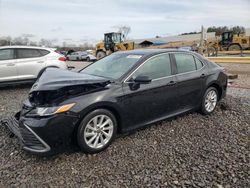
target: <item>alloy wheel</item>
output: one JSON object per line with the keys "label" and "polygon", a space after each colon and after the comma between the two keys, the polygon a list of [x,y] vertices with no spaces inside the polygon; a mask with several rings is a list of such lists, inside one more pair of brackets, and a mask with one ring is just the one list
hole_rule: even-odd
{"label": "alloy wheel", "polygon": [[215,109],[217,102],[217,95],[216,91],[212,90],[208,92],[205,99],[205,108],[207,112],[211,112]]}
{"label": "alloy wheel", "polygon": [[98,115],[94,117],[87,123],[87,124],[84,131],[84,139],[86,143],[90,148],[97,149],[104,147],[110,140],[112,137],[114,129],[114,125],[112,119],[106,115]]}

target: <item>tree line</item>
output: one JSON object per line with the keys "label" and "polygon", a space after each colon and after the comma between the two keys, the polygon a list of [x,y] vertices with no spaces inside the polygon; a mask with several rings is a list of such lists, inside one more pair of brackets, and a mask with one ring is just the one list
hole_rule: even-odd
{"label": "tree line", "polygon": [[[245,33],[245,28],[242,26],[235,26],[231,27],[225,26],[212,26],[207,28],[207,32],[215,32],[216,37],[217,36],[220,36],[223,32],[230,31],[234,32],[232,33],[234,34]],[[180,35],[196,34],[202,33],[200,32],[190,32],[188,33],[183,33]]]}

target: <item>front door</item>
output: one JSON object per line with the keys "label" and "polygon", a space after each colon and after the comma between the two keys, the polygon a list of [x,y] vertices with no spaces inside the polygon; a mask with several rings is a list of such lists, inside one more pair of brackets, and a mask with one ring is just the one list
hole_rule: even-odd
{"label": "front door", "polygon": [[[127,109],[124,113],[126,118],[125,119],[127,125],[129,125],[127,129],[139,127],[139,126],[150,123],[158,119],[160,119],[169,115],[175,111],[175,103],[176,91],[175,78],[172,74],[172,70],[171,65],[169,54],[162,54],[152,57],[147,60],[134,72],[127,78],[123,85],[124,94],[123,103],[123,109]],[[133,80],[139,76],[146,76],[152,79],[151,83],[145,84],[141,84],[137,87],[133,87],[135,83]]]}

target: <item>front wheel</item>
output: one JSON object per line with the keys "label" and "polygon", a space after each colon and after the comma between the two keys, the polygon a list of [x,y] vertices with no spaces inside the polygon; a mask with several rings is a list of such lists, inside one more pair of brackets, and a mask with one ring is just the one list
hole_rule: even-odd
{"label": "front wheel", "polygon": [[230,45],[228,49],[228,51],[240,51],[241,50],[241,46],[237,44],[232,44],[234,45]]}
{"label": "front wheel", "polygon": [[202,102],[201,108],[201,112],[206,115],[210,114],[214,111],[218,101],[218,93],[217,89],[213,87],[209,87],[206,91],[203,97]]}
{"label": "front wheel", "polygon": [[77,134],[77,138],[78,144],[81,150],[86,153],[97,153],[104,150],[105,149],[109,146],[115,137],[117,130],[117,122],[115,117],[110,111],[103,109],[98,109],[91,112],[84,118],[79,126]]}
{"label": "front wheel", "polygon": [[103,51],[98,51],[96,55],[97,60],[99,60],[106,56],[106,53]]}

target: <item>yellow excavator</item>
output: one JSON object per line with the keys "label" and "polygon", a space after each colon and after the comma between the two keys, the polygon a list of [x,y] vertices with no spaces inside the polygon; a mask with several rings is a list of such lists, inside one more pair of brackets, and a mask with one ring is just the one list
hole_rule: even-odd
{"label": "yellow excavator", "polygon": [[134,42],[126,42],[122,41],[122,34],[118,32],[112,32],[110,33],[105,33],[104,36],[104,41],[97,44],[96,45],[96,57],[98,60],[116,51],[134,50]]}

